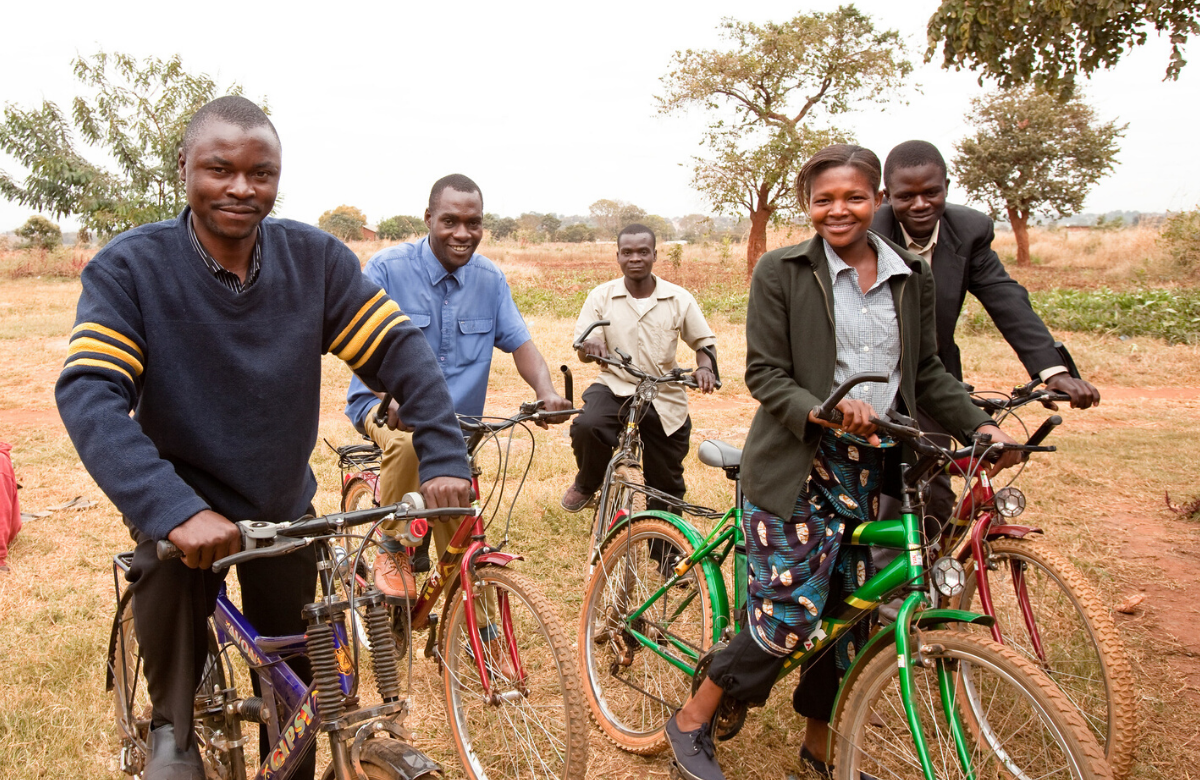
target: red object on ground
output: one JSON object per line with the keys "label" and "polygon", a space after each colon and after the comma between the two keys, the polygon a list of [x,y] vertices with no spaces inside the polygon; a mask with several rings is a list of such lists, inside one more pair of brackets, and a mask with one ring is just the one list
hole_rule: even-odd
{"label": "red object on ground", "polygon": [[0,568],[5,568],[8,550],[21,528],[21,521],[18,494],[14,471],[9,453],[12,448],[10,444],[0,442]]}

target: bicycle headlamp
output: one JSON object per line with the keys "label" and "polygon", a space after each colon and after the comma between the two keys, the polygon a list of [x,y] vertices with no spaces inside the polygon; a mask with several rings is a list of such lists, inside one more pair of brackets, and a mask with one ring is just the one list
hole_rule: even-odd
{"label": "bicycle headlamp", "polygon": [[994,498],[994,503],[998,513],[1007,518],[1015,518],[1023,512],[1026,504],[1025,496],[1019,489],[1009,486],[996,491]]}
{"label": "bicycle headlamp", "polygon": [[950,557],[941,557],[932,565],[932,575],[934,584],[939,593],[947,597],[953,597],[962,592],[966,578],[966,573],[961,563]]}

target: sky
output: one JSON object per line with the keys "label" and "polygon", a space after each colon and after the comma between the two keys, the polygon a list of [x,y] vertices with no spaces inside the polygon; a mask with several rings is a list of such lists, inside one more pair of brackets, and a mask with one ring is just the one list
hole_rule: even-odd
{"label": "sky", "polygon": [[[396,214],[422,214],[432,182],[449,172],[465,173],[481,185],[487,211],[513,217],[527,211],[584,214],[598,198],[620,199],[669,218],[713,209],[691,186],[692,163],[707,117],[700,111],[662,117],[654,101],[676,50],[721,47],[718,26],[724,16],[752,22],[784,21],[798,12],[836,9],[837,2],[754,0],[731,2],[558,2],[354,3],[264,2],[235,4],[226,18],[216,11],[224,6],[140,2],[86,3],[68,0],[48,6],[13,3],[4,11],[5,43],[0,49],[0,103],[32,108],[49,99],[66,109],[82,88],[71,74],[70,60],[102,50],[142,57],[180,55],[188,72],[210,74],[221,87],[237,81],[252,100],[266,97],[285,149],[279,215],[314,224],[321,213],[344,203],[359,207],[372,223]],[[1200,119],[1200,64],[1187,66],[1178,82],[1162,82],[1169,46],[1155,37],[1125,57],[1115,70],[1097,75],[1085,88],[1100,117],[1129,123],[1116,170],[1091,192],[1085,212],[1181,210],[1200,204],[1200,158],[1191,142]],[[843,117],[840,123],[883,158],[894,144],[912,138],[929,139],[951,158],[954,144],[968,134],[970,101],[984,92],[973,72],[949,72],[923,62],[926,23],[937,0],[867,0],[856,3],[881,26],[901,31],[917,66],[908,88],[883,107],[872,106]],[[17,227],[32,213],[28,208],[0,200],[0,232]],[[0,169],[20,175],[13,161],[0,154]],[[951,185],[951,201],[965,197]]]}

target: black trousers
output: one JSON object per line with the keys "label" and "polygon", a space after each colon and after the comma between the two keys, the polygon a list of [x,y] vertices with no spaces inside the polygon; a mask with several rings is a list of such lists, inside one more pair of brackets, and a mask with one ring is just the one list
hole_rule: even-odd
{"label": "black trousers", "polygon": [[[570,433],[578,469],[575,486],[585,494],[593,493],[601,487],[606,469],[617,443],[621,429],[628,417],[628,410],[624,405],[630,398],[617,396],[605,385],[595,382],[583,393],[584,411],[573,419]],[[646,485],[681,499],[686,491],[683,461],[690,448],[691,421],[689,416],[681,427],[669,436],[665,434],[658,414],[651,404],[638,427],[643,447],[643,472]],[[667,509],[661,501],[649,500],[647,509]]]}
{"label": "black trousers", "polygon": [[[180,560],[158,561],[155,542],[130,529],[137,545],[127,578],[133,597],[134,627],[142,654],[148,692],[153,706],[153,727],[173,723],[178,747],[185,750],[192,738],[194,696],[204,671],[208,650],[207,621],[214,611],[224,573],[189,568]],[[315,600],[317,568],[315,550],[310,547],[282,557],[267,558],[239,565],[237,571],[242,593],[242,613],[263,636],[304,634],[307,627],[301,613],[303,606]],[[308,659],[301,657],[287,661],[307,684],[312,679]],[[316,752],[311,751],[295,776],[303,780],[314,777]],[[260,727],[260,756],[264,756],[269,745],[265,726]],[[257,676],[253,674],[255,693],[259,694]]]}

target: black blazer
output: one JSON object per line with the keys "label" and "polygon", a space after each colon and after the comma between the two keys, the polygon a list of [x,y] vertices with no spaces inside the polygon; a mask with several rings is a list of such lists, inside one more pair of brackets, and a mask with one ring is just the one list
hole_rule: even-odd
{"label": "black blazer", "polygon": [[[931,263],[936,289],[936,329],[939,356],[947,370],[957,379],[963,378],[960,351],[954,339],[954,332],[967,292],[971,293],[981,302],[1003,336],[1014,350],[1032,377],[1037,377],[1042,370],[1062,364],[1048,329],[1032,307],[1026,290],[1009,276],[991,245],[994,235],[993,221],[985,214],[962,205],[948,204],[940,221],[939,234]],[[872,226],[874,231],[902,246],[905,240],[890,205],[884,205],[878,210]]]}

